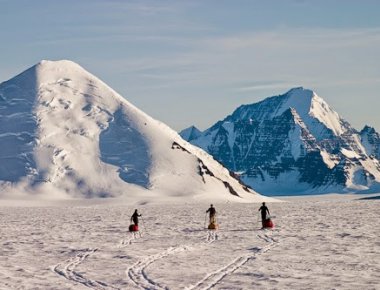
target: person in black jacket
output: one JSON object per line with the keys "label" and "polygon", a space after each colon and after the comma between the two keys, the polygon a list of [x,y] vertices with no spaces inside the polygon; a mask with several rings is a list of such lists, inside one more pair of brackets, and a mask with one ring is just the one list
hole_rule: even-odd
{"label": "person in black jacket", "polygon": [[131,223],[133,220],[133,222],[137,227],[139,222],[138,216],[139,217],[143,216],[142,215],[138,213],[138,211],[136,208],[135,211],[131,217]]}
{"label": "person in black jacket", "polygon": [[262,226],[264,229],[265,225],[265,222],[267,218],[267,212],[269,217],[270,213],[269,210],[265,204],[265,202],[263,202],[261,208],[260,206],[259,211],[261,211]]}
{"label": "person in black jacket", "polygon": [[208,213],[209,213],[209,218],[210,224],[215,223],[216,221],[215,217],[216,215],[216,210],[213,206],[213,204],[211,204],[209,209],[205,212]]}

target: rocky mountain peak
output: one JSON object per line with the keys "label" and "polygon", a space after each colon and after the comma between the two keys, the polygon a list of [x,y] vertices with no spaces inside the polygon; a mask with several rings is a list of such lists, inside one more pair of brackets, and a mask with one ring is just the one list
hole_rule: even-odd
{"label": "rocky mountain peak", "polygon": [[298,87],[290,90],[284,94],[267,98],[262,101],[253,104],[241,106],[223,120],[216,123],[191,142],[207,151],[228,168],[241,174],[243,181],[256,190],[269,194],[290,194],[294,192],[313,192],[374,190],[380,183],[380,163],[378,159],[380,155],[380,137],[370,128],[364,128],[360,134],[322,99],[314,91]]}
{"label": "rocky mountain peak", "polygon": [[196,127],[195,126],[191,126],[181,131],[180,134],[186,140],[192,140],[197,138],[201,135],[201,131]]}
{"label": "rocky mountain peak", "polygon": [[380,159],[380,135],[374,128],[367,125],[360,132],[361,141],[368,155],[372,155],[376,157],[379,161]]}
{"label": "rocky mountain peak", "polygon": [[370,125],[365,125],[363,129],[362,129],[360,133],[363,134],[375,134],[377,133],[374,127],[368,126]]}

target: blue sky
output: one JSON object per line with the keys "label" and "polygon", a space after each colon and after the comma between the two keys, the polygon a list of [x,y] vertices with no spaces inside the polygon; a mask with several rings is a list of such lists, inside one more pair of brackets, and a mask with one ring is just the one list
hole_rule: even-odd
{"label": "blue sky", "polygon": [[341,0],[318,1],[294,0],[178,1],[68,0],[64,1],[46,0],[0,0],[0,81],[5,81],[43,59],[71,59],[100,78],[139,108],[177,130],[194,124],[201,129],[207,128],[230,113],[241,104],[254,103],[266,97],[283,93],[293,87],[300,86],[312,89],[357,129],[361,129],[366,123],[380,130],[380,1],[363,0],[359,1]]}

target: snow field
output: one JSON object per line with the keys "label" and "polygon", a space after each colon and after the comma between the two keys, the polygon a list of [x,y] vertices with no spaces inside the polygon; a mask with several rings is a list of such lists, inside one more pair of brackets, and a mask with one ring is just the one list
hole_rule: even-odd
{"label": "snow field", "polygon": [[[0,206],[0,241],[1,245],[0,260],[0,289],[208,289],[377,289],[380,282],[379,204],[379,200],[358,200],[359,196],[348,196],[335,198],[324,196],[325,200],[313,197],[291,198],[285,203],[268,203],[271,212],[275,217],[275,230],[260,230],[261,224],[258,220],[258,209],[260,204],[246,204],[224,203],[215,204],[220,231],[209,231],[205,229],[205,212],[209,205],[205,203],[161,204],[147,204],[139,206],[124,204],[117,200],[93,200],[71,201],[41,206]],[[134,208],[138,208],[144,216],[140,223],[141,233],[128,233],[129,220]]]}

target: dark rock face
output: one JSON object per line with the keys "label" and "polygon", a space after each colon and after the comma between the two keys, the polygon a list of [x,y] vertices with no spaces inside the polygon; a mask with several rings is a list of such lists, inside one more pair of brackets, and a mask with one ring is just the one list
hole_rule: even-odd
{"label": "dark rock face", "polygon": [[374,128],[367,126],[366,125],[360,133],[361,139],[361,140],[368,154],[373,156],[379,160],[380,160],[380,134],[376,132]]}
{"label": "dark rock face", "polygon": [[[300,88],[294,89],[283,95],[269,98],[256,104],[241,106],[233,114],[218,122],[198,137],[189,141],[194,144],[200,146],[226,167],[240,175],[243,181],[256,190],[266,194],[325,192],[368,190],[372,184],[380,183],[380,173],[379,156],[380,140],[379,135],[375,131],[367,130],[359,133],[351,127],[349,123],[342,119],[320,98],[310,91]],[[367,146],[363,146],[361,142],[365,137]],[[367,152],[371,148],[371,158]]]}

